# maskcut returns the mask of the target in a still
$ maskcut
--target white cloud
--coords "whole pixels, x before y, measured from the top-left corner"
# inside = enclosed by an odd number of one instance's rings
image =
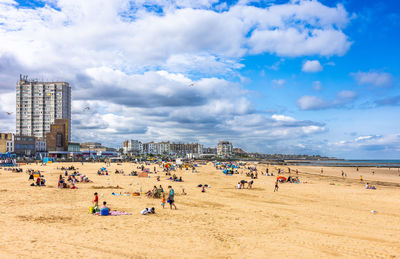
[[[322,98],[315,96],[303,96],[298,99],[296,105],[302,110],[319,110],[331,108],[342,108],[346,107],[346,105],[351,103],[357,96],[357,92],[348,90],[344,90],[337,93],[337,97],[334,99],[330,100],[326,100]]]
[[[322,83],[319,81],[314,81],[313,84],[313,89],[316,91],[320,91],[322,88]]]
[[[272,83],[277,86],[283,86],[286,82],[286,80],[282,79],[276,79],[272,80]]]
[[[365,135],[357,137],[354,139],[337,141],[339,142],[329,143],[328,145],[344,151],[353,152],[356,150],[366,153],[371,152],[375,154],[397,154],[400,150],[400,134],[387,134],[385,135]]]
[[[314,96],[303,96],[297,100],[297,106],[302,110],[317,110],[326,108],[330,105],[326,101],[321,98]]]
[[[292,117],[283,115],[275,114],[271,116],[271,118],[277,121],[282,121],[291,122],[296,121],[296,119]]]
[[[392,86],[393,82],[393,79],[391,74],[384,72],[357,72],[355,73],[351,73],[352,76],[357,80],[360,85],[368,85],[378,87],[385,87]]]
[[[302,71],[305,72],[319,72],[323,70],[323,68],[318,60],[308,60],[306,61],[305,61],[302,67]]]
[[[357,93],[354,91],[346,90],[342,90],[344,91],[340,91],[338,94],[338,97],[341,99],[351,99],[355,97],[356,97]]]

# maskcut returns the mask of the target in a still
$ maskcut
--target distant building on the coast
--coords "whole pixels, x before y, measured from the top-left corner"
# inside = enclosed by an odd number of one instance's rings
[[[92,155],[101,156],[116,155],[117,153],[115,148],[111,148],[103,146],[101,143],[95,142],[86,142],[80,144],[80,149],[83,155],[87,155],[94,156]]]
[[[167,142],[161,142],[155,143],[156,154],[163,155],[170,155],[170,143],[169,141]]]
[[[0,133],[0,153],[4,153],[9,152],[9,153],[13,152],[13,146],[14,134],[10,133]]]
[[[16,155],[23,156],[34,156],[36,153],[36,145],[35,147],[36,138],[32,136],[14,136],[14,152]]]
[[[124,153],[144,154],[163,155],[171,155],[186,156],[190,154],[194,155],[203,154],[203,145],[196,143],[176,143],[168,141],[156,142],[152,141],[147,143],[143,143],[138,140],[126,140],[123,144]]]
[[[69,141],[71,137],[71,88],[67,82],[42,82],[34,80],[29,80],[27,76],[23,76],[21,75],[16,87],[16,135],[27,136],[32,136],[44,139],[46,138],[46,133],[50,132],[50,125],[55,122],[56,119],[67,119]]]
[[[231,157],[233,154],[233,146],[231,142],[227,141],[220,141],[217,146],[217,155],[220,156],[227,157]]]
[[[69,142],[68,145],[68,152],[80,152],[80,143],[75,143]]]
[[[143,153],[146,154],[156,154],[155,144],[152,140],[152,142],[146,143],[143,144]]]
[[[196,154],[199,155],[203,153],[203,145],[198,143],[171,143],[170,146],[170,150],[171,154],[176,155],[184,155],[184,156]]]
[[[143,152],[143,145],[141,141],[137,140],[127,140],[123,142],[123,152],[126,154],[133,154],[131,153],[138,154],[142,154]]]
[[[50,125],[50,132],[46,132],[46,144],[48,151],[68,151],[69,134],[68,127],[68,120],[66,119],[56,119],[55,122]]]
[[[203,148],[203,154],[212,155],[217,155],[217,148],[207,147],[208,148]]]
[[[240,148],[233,148],[233,154],[236,156],[246,156],[248,153],[242,149]]]

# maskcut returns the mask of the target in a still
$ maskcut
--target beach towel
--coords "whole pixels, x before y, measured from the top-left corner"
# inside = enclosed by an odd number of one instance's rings
[[[109,216],[115,216],[128,215],[132,215],[132,213],[129,213],[121,211],[110,211],[108,215]],[[98,213],[94,213],[94,215],[101,216],[100,213],[101,212],[96,212]]]

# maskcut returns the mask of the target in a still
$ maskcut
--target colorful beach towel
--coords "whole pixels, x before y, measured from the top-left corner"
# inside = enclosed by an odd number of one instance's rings
[[[132,213],[129,213],[121,211],[110,211],[109,215],[107,216],[115,216],[128,215],[132,215]],[[96,212],[98,213],[94,213],[94,215],[100,216],[100,212]]]

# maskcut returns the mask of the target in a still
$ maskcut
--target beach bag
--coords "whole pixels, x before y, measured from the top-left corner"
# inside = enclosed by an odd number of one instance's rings
[[[95,209],[92,205],[90,208],[89,206],[89,211],[91,214],[95,213]]]

